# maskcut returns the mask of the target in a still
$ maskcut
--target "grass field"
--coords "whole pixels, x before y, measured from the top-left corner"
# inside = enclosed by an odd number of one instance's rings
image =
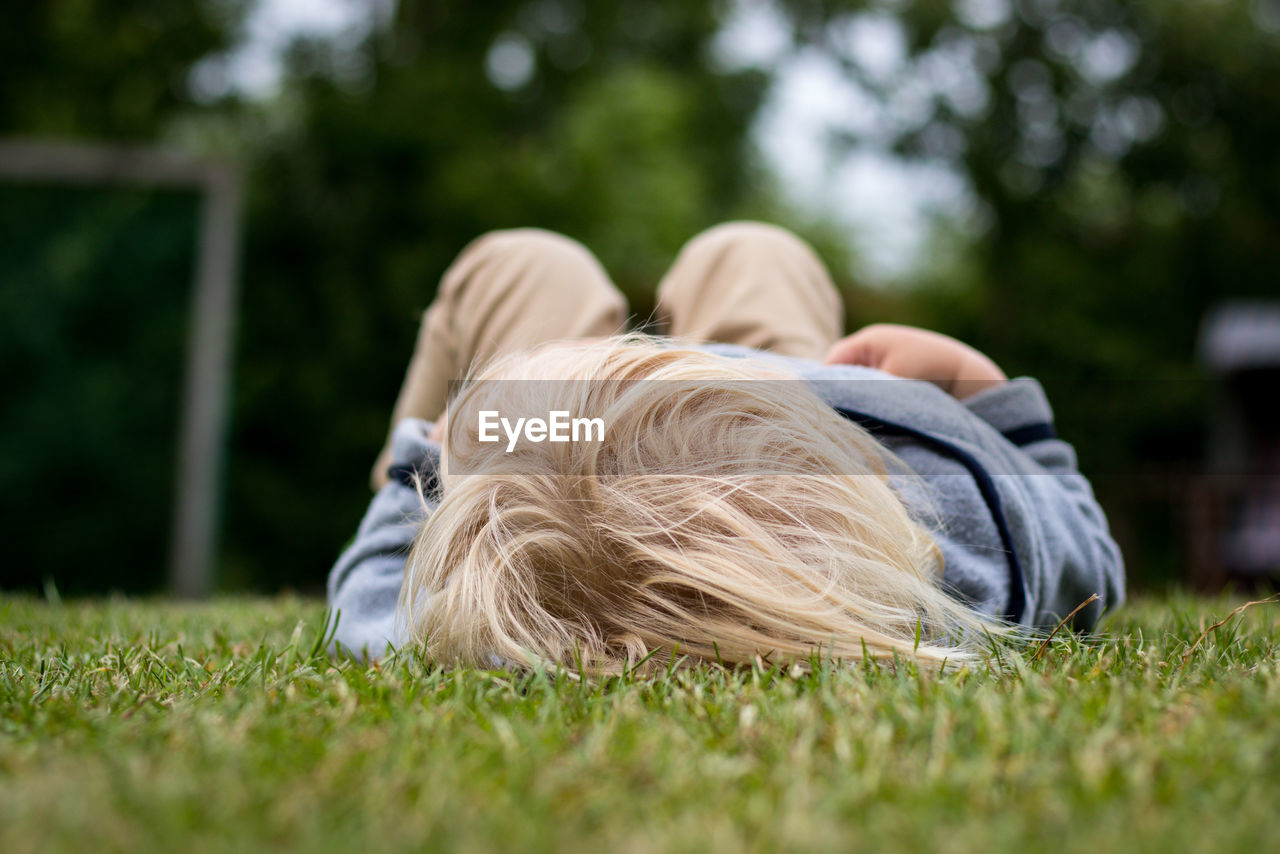
[[[650,680],[617,678],[585,684],[557,675],[437,671],[407,659],[378,668],[329,659],[318,649],[324,611],[318,602],[293,599],[226,599],[200,605],[123,600],[59,604],[0,597],[0,851],[198,851],[535,850],[679,851],[788,850],[918,851],[1263,852],[1280,848],[1280,604],[1251,607],[1195,644],[1203,629],[1230,613],[1237,601],[1179,598],[1138,602],[1108,618],[1098,639],[1057,638],[1033,662],[1034,648],[981,668],[921,674],[913,666],[824,668],[807,675],[762,666],[735,672],[693,667]]]

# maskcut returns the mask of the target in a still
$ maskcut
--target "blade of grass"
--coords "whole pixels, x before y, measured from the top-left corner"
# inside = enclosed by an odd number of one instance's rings
[[[1060,631],[1062,627],[1072,619],[1083,609],[1087,606],[1100,598],[1095,592],[1088,598],[1082,602],[1057,624],[1057,625],[1039,646],[1036,652],[1032,658],[1033,663],[1039,660],[1056,634]]]
[[[1261,600],[1255,600],[1244,603],[1233,610],[1221,620],[1203,629],[1195,641],[1183,656],[1179,669],[1181,673],[1186,667],[1192,655],[1209,634],[1215,631],[1223,626],[1236,616],[1251,607],[1257,605],[1274,603],[1280,600],[1280,593]]]

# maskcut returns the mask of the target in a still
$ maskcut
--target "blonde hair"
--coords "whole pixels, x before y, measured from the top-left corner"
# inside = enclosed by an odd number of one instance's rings
[[[812,655],[842,659],[909,657],[933,660],[970,657],[961,639],[984,627],[984,620],[940,589],[941,559],[935,543],[892,488],[888,474],[901,464],[865,431],[833,411],[800,381],[768,381],[760,364],[634,337],[558,344],[498,360],[466,383],[451,405],[437,507],[424,522],[411,549],[400,604],[404,629],[432,661],[457,665],[548,664],[600,674],[664,664],[675,654],[728,663],[786,659],[806,666]],[[603,442],[523,443],[516,450],[478,440],[475,415],[481,408],[602,413],[609,430]]]

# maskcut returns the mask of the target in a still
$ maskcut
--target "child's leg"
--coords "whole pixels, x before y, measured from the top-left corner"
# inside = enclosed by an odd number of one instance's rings
[[[424,314],[412,360],[394,408],[392,427],[403,417],[437,418],[445,408],[450,380],[461,379],[473,363],[483,363],[497,355],[532,346],[547,340],[610,336],[622,331],[627,312],[626,302],[593,255],[579,243],[556,233],[537,229],[518,229],[488,233],[468,245],[445,273],[434,301]],[[375,464],[371,479],[374,490],[386,483],[391,456],[389,437]]]
[[[762,223],[740,222],[720,225],[701,233],[686,244],[658,288],[658,313],[672,336],[742,345],[779,353],[820,360],[843,331],[843,302],[823,264],[810,247],[788,230]]]

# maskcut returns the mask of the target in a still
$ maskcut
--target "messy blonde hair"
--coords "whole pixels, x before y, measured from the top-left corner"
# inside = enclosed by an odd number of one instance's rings
[[[848,659],[903,657],[933,660],[968,657],[963,643],[984,621],[940,589],[941,559],[934,541],[897,495],[888,476],[900,464],[874,438],[823,403],[803,382],[762,380],[762,365],[633,336],[586,343],[558,344],[498,360],[469,380],[452,402],[438,500],[413,543],[399,605],[407,634],[435,662],[474,666],[551,664],[600,674],[663,664],[675,654],[728,663],[784,659],[806,666],[812,657]],[[481,408],[547,412],[554,409],[602,414],[609,429],[604,442],[524,443],[517,449],[478,441],[475,415]]]

